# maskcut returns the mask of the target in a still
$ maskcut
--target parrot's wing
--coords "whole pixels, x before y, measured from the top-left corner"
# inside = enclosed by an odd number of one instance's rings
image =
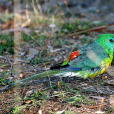
[[[109,55],[105,53],[104,49],[96,43],[92,43],[94,44],[89,45],[85,48],[82,48],[80,52],[80,55],[75,58],[68,63],[69,67],[68,68],[73,71],[78,71],[82,70],[83,71],[97,68],[99,67],[102,60],[108,57],[109,57]],[[79,69],[81,70],[76,70]]]

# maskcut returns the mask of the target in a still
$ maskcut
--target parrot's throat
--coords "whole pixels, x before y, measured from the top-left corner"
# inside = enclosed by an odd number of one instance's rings
[[[109,57],[111,60],[112,62],[113,56],[113,51],[112,47],[108,46],[110,45],[105,45],[105,43],[104,42],[100,43],[97,41],[96,42],[97,44],[101,46],[101,48],[104,48],[102,49],[106,52],[105,53],[109,55]]]
[[[113,58],[113,50],[109,49],[104,49],[105,51],[109,56],[112,62]]]

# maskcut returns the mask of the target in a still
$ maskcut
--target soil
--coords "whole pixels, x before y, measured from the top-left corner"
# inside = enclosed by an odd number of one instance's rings
[[[96,111],[101,111],[101,113],[112,114],[114,113],[114,64],[112,64],[110,68],[108,68],[106,72],[92,79],[89,78],[84,80],[84,79],[76,77],[67,77],[63,78],[57,77],[53,77],[41,78],[33,80],[26,82],[24,86],[14,87],[10,88],[9,87],[7,91],[0,92],[0,114],[6,114],[11,113],[11,111],[15,109],[12,108],[18,106],[16,107],[21,108],[22,106],[26,106],[20,111],[14,113],[33,114],[65,114],[94,114],[98,112]],[[72,12],[76,19],[87,20],[89,20],[95,23],[100,22],[98,21],[103,22],[109,24],[113,24],[114,22],[114,1],[112,0],[106,1],[108,0],[95,0],[94,2],[91,0],[71,0],[73,1],[68,0],[68,6],[70,9],[70,11],[66,8],[64,2],[59,2],[59,3],[63,9],[64,13],[65,11],[66,20],[72,17],[71,13],[69,12]],[[23,58],[21,58],[20,66],[19,66],[21,70],[19,76],[20,74],[20,79],[26,78],[30,76],[44,71],[46,65],[47,70],[52,65],[59,62],[63,61],[69,53],[69,51],[64,49],[61,47],[56,47],[53,51],[55,58],[47,62],[49,63],[43,64],[34,64],[36,65],[31,64]],[[20,54],[27,57],[32,60],[34,57],[30,56],[32,55],[36,56],[37,54],[40,49],[37,45],[34,49],[31,44],[25,44],[23,43],[21,47],[22,52],[21,50]],[[11,64],[7,59],[7,62],[3,57],[0,61],[1,64],[4,63],[6,64],[6,67],[0,69],[2,73],[5,72],[10,71],[11,67],[11,65],[14,61],[14,60],[13,56],[9,54],[9,60],[10,58]],[[96,32],[95,31],[87,33],[87,36],[91,38],[93,35],[97,37],[99,34],[106,33],[114,33],[114,26],[110,26],[112,27],[107,28],[104,30]],[[54,0],[51,0],[46,4],[41,3],[43,8],[44,12],[48,6],[52,7],[53,10],[58,3],[58,2],[52,2]],[[83,100],[79,101],[75,101],[74,103],[68,102],[69,98],[82,96],[83,94]],[[24,100],[27,98],[32,95],[36,93],[38,91],[39,93],[38,98]],[[71,39],[72,42],[78,42],[78,40],[84,35],[82,34],[76,37],[80,38],[78,39]],[[10,73],[9,79],[13,80],[15,79],[15,75]],[[55,49],[60,49],[60,51],[59,51]],[[53,3],[52,5],[51,2]],[[8,29],[10,28],[9,26]],[[66,38],[69,39],[71,38]]]

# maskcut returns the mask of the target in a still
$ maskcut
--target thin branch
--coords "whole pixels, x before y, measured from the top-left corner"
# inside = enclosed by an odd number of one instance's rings
[[[106,29],[111,26],[114,26],[114,23],[104,26],[97,27],[88,29],[88,30],[77,31],[73,33],[67,35],[67,37],[74,36],[72,35],[77,35],[87,32],[100,31]]]
[[[8,29],[0,31],[0,35],[3,34],[10,33],[18,31],[26,33],[30,33],[32,31],[30,29],[19,27],[21,28]]]
[[[7,55],[7,60],[9,63],[11,67],[10,68],[11,71],[13,67],[13,65],[8,56]]]
[[[96,105],[88,108],[80,112],[79,114],[81,114],[86,111],[90,109],[96,108],[100,106],[101,106],[101,104],[100,105]],[[111,104],[104,104],[106,105],[102,105],[103,106],[109,105]]]

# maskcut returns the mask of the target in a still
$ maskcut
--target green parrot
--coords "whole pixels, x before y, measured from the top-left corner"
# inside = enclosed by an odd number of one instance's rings
[[[101,34],[103,35],[99,35],[97,39],[92,43],[83,47],[76,51],[71,53],[69,57],[66,61],[62,63],[51,67],[49,71],[46,71],[42,73],[37,74],[22,80],[15,82],[16,83],[22,82],[33,79],[41,77],[52,76],[60,76],[64,77],[69,76],[69,77],[76,76],[81,77],[85,79],[89,77],[93,78],[97,75],[104,73],[105,71],[111,63],[113,59],[114,47],[114,34]]]
[[[114,34],[103,34],[99,36],[96,41],[91,44],[88,45],[74,52],[72,52],[68,60],[67,60],[61,64],[50,68],[52,69],[50,70],[55,70],[66,71],[66,72],[61,73],[61,75],[66,76],[77,76],[81,77],[85,79],[88,77],[94,78],[97,75],[104,73],[104,72],[108,67],[111,63],[113,59],[114,45]]]

